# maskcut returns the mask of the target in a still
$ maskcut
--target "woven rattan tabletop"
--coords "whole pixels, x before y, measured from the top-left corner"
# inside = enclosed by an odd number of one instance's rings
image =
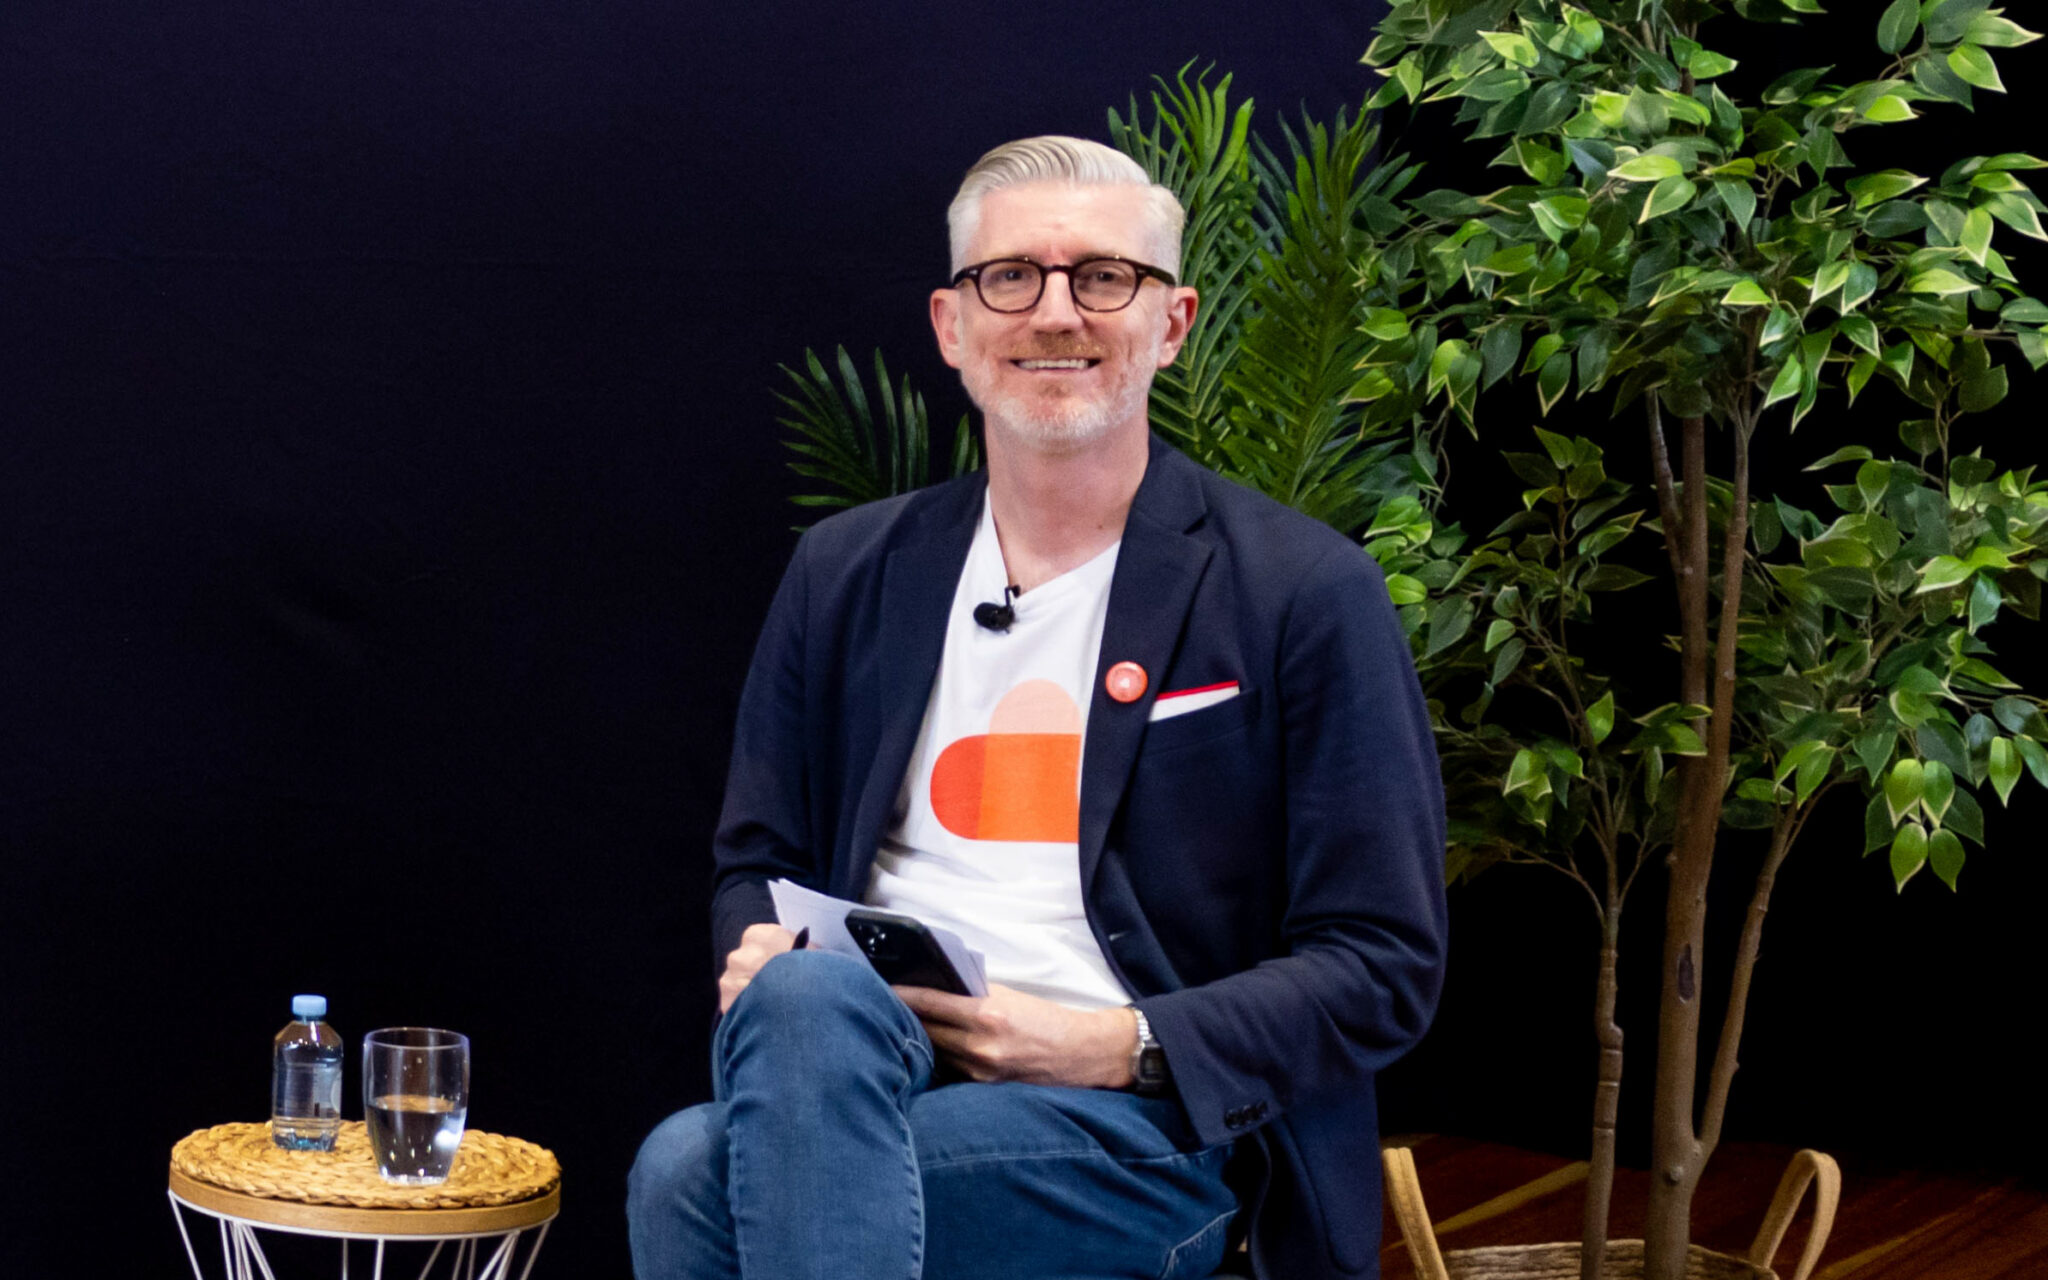
[[[430,1187],[389,1184],[379,1177],[362,1122],[344,1122],[332,1152],[288,1151],[272,1145],[266,1123],[229,1123],[191,1133],[172,1149],[170,1189],[195,1208],[280,1227],[371,1235],[449,1236],[508,1231],[554,1218],[559,1206],[560,1167],[552,1152],[520,1139],[473,1130],[464,1133],[448,1182]]]

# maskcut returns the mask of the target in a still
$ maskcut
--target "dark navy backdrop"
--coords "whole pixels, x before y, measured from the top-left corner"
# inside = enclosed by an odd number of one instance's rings
[[[6,1247],[25,1273],[47,1270],[60,1238],[101,1223],[150,1274],[183,1267],[160,1194],[166,1148],[193,1126],[263,1115],[267,1042],[294,991],[323,990],[344,1033],[425,1021],[474,1033],[477,1125],[549,1144],[568,1166],[565,1213],[544,1266],[564,1275],[623,1272],[622,1176],[641,1132],[700,1093],[709,1006],[704,873],[738,680],[796,521],[770,389],[805,346],[885,347],[951,423],[963,403],[928,347],[923,295],[945,268],[941,208],[960,172],[988,144],[1032,131],[1103,132],[1104,109],[1191,59],[1216,60],[1270,113],[1357,103],[1374,3],[981,5],[418,3],[117,5],[98,0],[14,0],[0,17],[0,857],[6,873]],[[2018,824],[1956,902],[1921,885],[1900,905],[1870,865],[1788,873],[1785,890],[1818,943],[1772,935],[1782,996],[1760,997],[1752,1070],[1773,1083],[1737,1100],[1736,1126],[1786,1140],[1851,1143],[1880,1105],[1917,1152],[1955,1150],[1942,1135],[2001,1114],[1994,1089],[1951,1098],[1933,1080],[2013,1081],[2012,1046],[1971,974],[2035,961],[1997,935],[2043,887]],[[1454,896],[1459,946],[1441,1033],[1386,1084],[1389,1122],[1569,1146],[1580,1130],[1590,932],[1566,894],[1511,873]],[[1797,992],[1828,981],[1834,1022],[1803,1023]],[[1961,985],[1952,1032],[1934,1004]],[[1964,1156],[2017,1162],[1984,1141]]]

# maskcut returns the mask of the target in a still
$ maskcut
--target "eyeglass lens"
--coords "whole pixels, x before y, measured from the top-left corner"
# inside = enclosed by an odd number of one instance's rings
[[[1099,311],[1118,310],[1133,301],[1143,278],[1133,264],[1115,259],[1088,259],[1066,267],[1051,267],[1050,271],[1068,274],[1076,303],[1084,309]],[[1023,311],[1034,307],[1042,294],[1047,270],[1027,260],[1004,260],[985,265],[979,273],[978,286],[984,304],[997,311]]]

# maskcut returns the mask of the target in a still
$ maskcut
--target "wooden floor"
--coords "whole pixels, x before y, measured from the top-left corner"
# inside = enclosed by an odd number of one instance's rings
[[[2048,1190],[2013,1179],[1978,1179],[1873,1168],[1844,1160],[1842,1199],[1836,1223],[1812,1280],[2048,1280]],[[1448,1137],[1422,1136],[1390,1140],[1412,1148],[1424,1196],[1443,1249],[1578,1239],[1585,1167],[1557,1157]],[[1792,1149],[1752,1144],[1724,1144],[1713,1158],[1694,1206],[1694,1243],[1746,1256]],[[1610,1234],[1617,1239],[1641,1235],[1648,1177],[1643,1171],[1618,1171]],[[1414,1271],[1390,1212],[1385,1220],[1384,1280],[1411,1280]],[[1776,1259],[1780,1274],[1788,1276],[1807,1237],[1809,1205],[1802,1208]]]

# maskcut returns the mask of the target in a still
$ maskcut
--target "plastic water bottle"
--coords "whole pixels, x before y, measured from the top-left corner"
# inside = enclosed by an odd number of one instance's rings
[[[274,1039],[271,1134],[274,1145],[286,1149],[327,1151],[333,1148],[340,1123],[343,1046],[340,1035],[324,1020],[328,1008],[324,995],[297,995],[292,998],[293,1019]]]

